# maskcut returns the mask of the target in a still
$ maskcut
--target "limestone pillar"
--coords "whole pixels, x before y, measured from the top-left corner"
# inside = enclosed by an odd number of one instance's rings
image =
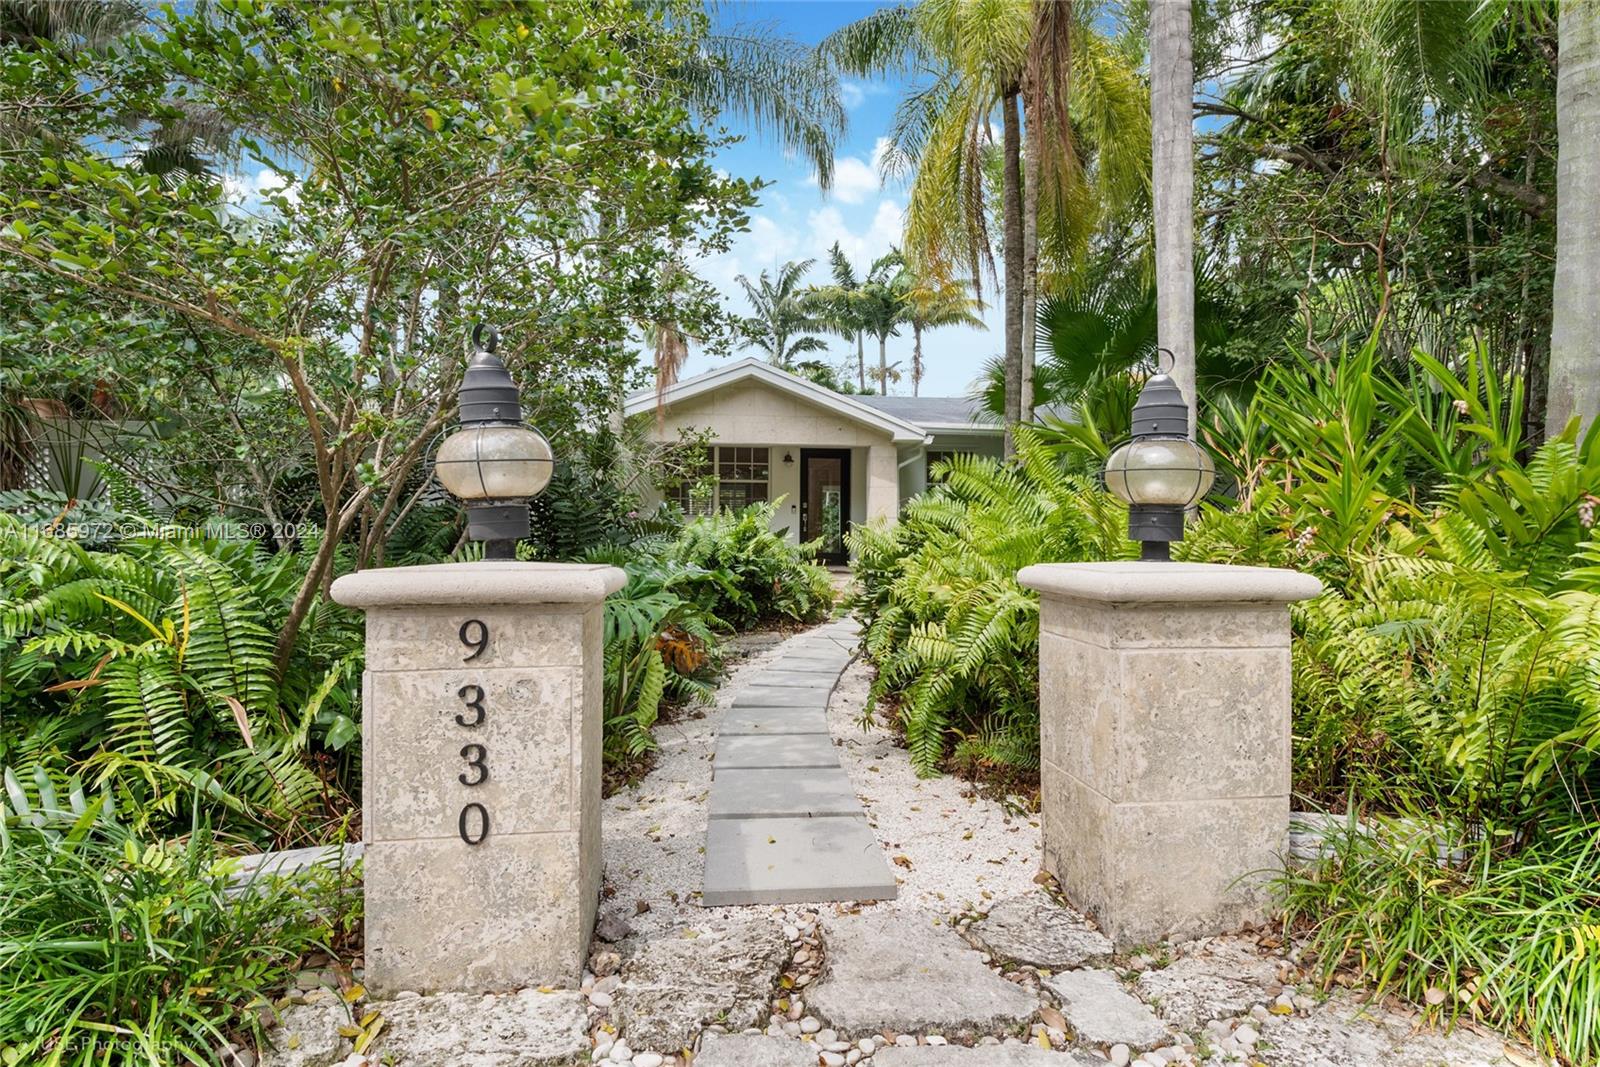
[[[601,876],[602,601],[625,582],[624,571],[605,566],[484,561],[471,563],[369,570],[342,577],[331,588],[336,602],[367,611],[367,652],[363,691],[363,797],[366,985],[380,996],[406,990],[484,991],[580,981],[595,916]]]
[[[1184,563],[1112,562],[1032,565],[1019,573],[1020,583],[1041,593],[1040,688],[1044,864],[1074,904],[1093,916],[1118,947],[1225,932],[1269,917],[1268,871],[1282,867],[1290,812],[1291,684],[1289,602],[1317,595],[1321,583],[1309,575],[1279,569]]]

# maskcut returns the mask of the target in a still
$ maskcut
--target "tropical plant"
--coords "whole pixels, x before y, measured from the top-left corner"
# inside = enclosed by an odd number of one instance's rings
[[[710,702],[720,662],[714,629],[724,625],[693,597],[699,577],[692,569],[665,565],[649,556],[630,559],[623,553],[598,551],[588,558],[624,565],[629,576],[624,588],[606,599],[604,610],[604,747],[608,760],[636,759],[656,746],[651,731],[664,703]]]
[[[264,1007],[290,981],[302,958],[315,951],[337,954],[360,922],[360,897],[338,873],[310,872],[288,879],[241,876],[203,824],[194,824],[180,842],[133,834],[110,816],[109,792],[87,801],[79,790],[60,802],[46,788],[43,805],[31,804],[8,775],[7,794],[0,802],[0,1008],[0,1062],[78,1067],[175,1067],[216,1062],[219,1047],[259,1043]]]
[[[829,252],[831,282],[827,285],[809,289],[806,295],[807,305],[819,326],[847,339],[853,339],[857,346],[858,390],[867,391],[867,374],[865,361],[863,312],[860,305],[862,281],[859,273],[844,254],[836,240]]]
[[[784,531],[773,526],[779,501],[752,504],[739,511],[723,511],[689,522],[663,556],[670,564],[689,567],[707,584],[708,599],[700,600],[718,618],[739,629],[770,622],[813,622],[827,616],[833,604],[833,591],[827,570],[813,563],[818,545],[790,545]]]
[[[299,634],[289,670],[280,676],[273,665],[274,626],[288,611],[301,577],[295,557],[268,555],[249,539],[179,535],[121,540],[114,551],[91,551],[0,514],[0,639],[7,647],[5,673],[0,679],[0,762],[26,770],[41,766],[55,776],[79,773],[111,791],[135,832],[162,831],[193,817],[186,805],[198,802],[209,819],[232,833],[268,842],[316,841],[347,810],[356,775],[356,703],[361,661],[359,626],[343,610],[318,601]]]
[[[803,353],[825,350],[826,343],[811,333],[818,325],[802,294],[801,281],[815,261],[808,260],[783,263],[773,278],[763,269],[755,283],[743,274],[736,276],[754,312],[742,320],[741,331],[747,346],[758,348],[774,366],[789,369]]]
[[[973,283],[967,279],[946,279],[920,274],[910,264],[903,263],[893,285],[904,295],[903,321],[912,331],[913,347],[911,376],[914,396],[918,395],[925,370],[922,353],[922,336],[924,332],[951,326],[963,326],[986,330],[987,326],[979,315],[984,306],[975,294]]]
[[[959,456],[937,467],[938,485],[910,503],[897,527],[857,526],[847,538],[856,563],[858,590],[848,604],[867,621],[863,643],[880,669],[871,696],[886,703],[904,733],[913,764],[920,775],[936,775],[952,754],[957,765],[1025,772],[1038,767],[1038,600],[1016,582],[1017,571],[1031,563],[1110,558],[1124,553],[1125,510],[1114,498],[1084,478],[1065,474],[1027,428],[1022,428],[1016,467],[981,457]]]

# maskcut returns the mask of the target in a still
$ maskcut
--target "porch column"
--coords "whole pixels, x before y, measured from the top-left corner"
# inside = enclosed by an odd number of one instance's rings
[[[341,577],[331,587],[336,602],[367,611],[366,666],[363,688],[363,798],[366,985],[376,993],[507,990],[541,984],[578,986],[582,973],[600,891],[602,600],[626,581],[623,570],[605,566],[486,561],[470,563],[369,570]]]
[[[1040,700],[1044,865],[1075,905],[1092,915],[1119,948],[1230,931],[1268,918],[1267,880],[1286,850],[1289,813],[1291,678],[1288,602],[1316,596],[1322,586],[1315,577],[1280,569],[1180,563],[1113,562],[1033,565],[1019,572],[1020,583],[1041,593]]]
[[[899,487],[898,452],[894,443],[872,444],[867,450],[866,505],[866,516],[869,521],[880,519],[891,521],[897,519],[899,507]]]

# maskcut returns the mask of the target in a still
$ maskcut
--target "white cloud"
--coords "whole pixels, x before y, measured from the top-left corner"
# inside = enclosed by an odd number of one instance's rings
[[[292,204],[299,201],[298,179],[286,179],[272,169],[264,167],[252,174],[227,174],[223,176],[224,198],[226,202],[249,213],[255,213],[261,210],[266,197],[281,192]]]
[[[889,146],[888,138],[879,137],[869,159],[863,159],[857,156],[842,156],[835,159],[833,182],[828,194],[831,198],[847,204],[861,204],[881,191],[882,185],[879,175],[879,166]],[[810,180],[810,184],[816,184],[814,175]]]
[[[840,101],[847,110],[854,110],[860,107],[869,96],[878,96],[890,91],[888,86],[880,82],[865,82],[848,79],[842,79],[840,83]]]

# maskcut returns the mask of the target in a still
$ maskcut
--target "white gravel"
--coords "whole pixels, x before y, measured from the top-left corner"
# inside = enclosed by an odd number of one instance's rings
[[[865,731],[858,725],[870,684],[870,668],[858,660],[846,670],[831,699],[828,716],[842,765],[855,787],[901,887],[898,899],[876,907],[921,910],[943,916],[956,911],[987,910],[994,902],[1029,891],[1042,860],[1039,815],[1010,814],[998,802],[978,796],[968,784],[956,778],[917,779],[905,751],[881,723]],[[618,911],[639,933],[675,931],[717,919],[792,915],[796,909],[767,906],[700,909],[695,901],[703,878],[703,849],[716,722],[754,675],[782,656],[782,644],[734,667],[719,690],[716,706],[705,708],[705,716],[658,727],[655,732],[660,747],[655,768],[641,782],[606,799],[602,812],[605,885],[615,893],[601,907]],[[649,905],[646,912],[636,910],[639,900]]]
[[[891,861],[903,855],[911,864],[893,863],[900,889],[898,899],[878,906],[900,909],[914,908],[939,914],[975,910],[987,911],[995,902],[1036,889],[1033,880],[1043,863],[1039,814],[1009,814],[999,802],[979,796],[967,782],[957,778],[918,779],[908,755],[881,721],[864,731],[858,722],[867,701],[872,669],[858,659],[846,670],[829,706],[829,729],[841,741],[841,762],[863,801],[867,816]]]

